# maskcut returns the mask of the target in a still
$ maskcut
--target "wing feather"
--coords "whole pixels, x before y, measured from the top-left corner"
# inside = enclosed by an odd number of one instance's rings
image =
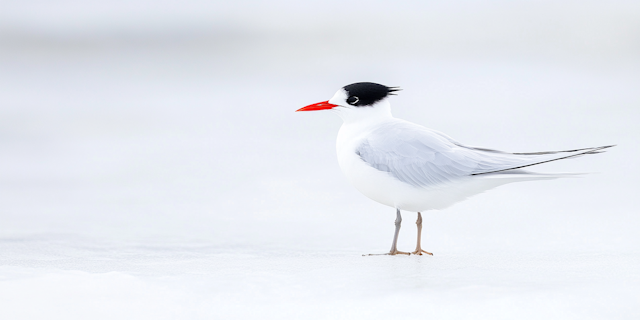
[[[355,152],[362,160],[372,167],[380,171],[386,172],[401,181],[416,187],[426,187],[448,182],[464,177],[478,175],[504,172],[538,164],[582,155],[599,153],[608,146],[562,151],[555,151],[528,153],[510,153],[489,149],[465,146],[443,134],[411,123],[400,120],[382,125],[367,136],[358,146]]]

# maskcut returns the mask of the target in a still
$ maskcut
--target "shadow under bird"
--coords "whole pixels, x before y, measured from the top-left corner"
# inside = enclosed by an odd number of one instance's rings
[[[298,111],[331,110],[339,115],[344,122],[337,136],[337,154],[340,168],[354,187],[370,199],[396,209],[395,232],[390,252],[385,255],[412,254],[397,250],[397,241],[402,219],[401,210],[417,212],[417,244],[413,255],[433,254],[421,249],[422,211],[443,209],[469,197],[507,183],[560,178],[569,174],[545,174],[529,172],[521,168],[558,160],[599,153],[612,146],[607,146],[561,151],[522,153],[512,153],[464,145],[444,134],[392,116],[388,97],[401,89],[368,82],[359,82],[342,87],[330,100],[302,107]]]

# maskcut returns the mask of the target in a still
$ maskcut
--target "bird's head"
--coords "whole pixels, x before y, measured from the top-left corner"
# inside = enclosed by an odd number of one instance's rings
[[[379,84],[367,82],[360,82],[345,86],[336,92],[334,96],[329,100],[309,105],[299,109],[296,111],[307,111],[332,110],[338,113],[342,117],[345,122],[381,116],[391,116],[390,109],[390,105],[387,98],[395,92],[401,90],[396,87],[389,87]]]

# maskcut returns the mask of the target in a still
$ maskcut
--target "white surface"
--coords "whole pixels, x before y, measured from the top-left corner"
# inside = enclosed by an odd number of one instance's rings
[[[570,2],[552,10],[544,3],[509,6],[496,2],[480,11],[458,7],[396,8],[378,4],[352,24],[357,2],[326,16],[326,11],[293,7],[283,10],[263,4],[243,17],[241,8],[230,7],[231,21],[200,25],[212,11],[203,10],[195,23],[177,28],[193,17],[181,10],[167,30],[157,26],[163,14],[147,17],[133,9],[123,16],[95,5],[91,22],[81,19],[84,8],[69,3],[65,22],[17,2],[1,13],[24,19],[0,19],[0,235],[0,318],[5,319],[230,319],[281,318],[359,319],[421,318],[528,319],[635,319],[640,316],[638,159],[640,71],[637,50],[638,10],[635,2],[618,2],[606,8],[594,3],[574,8]],[[329,113],[293,113],[302,106],[330,98],[336,88],[359,80],[402,86],[403,90],[392,102],[393,115],[439,130],[466,144],[522,152],[619,144],[607,153],[544,165],[542,172],[597,172],[584,178],[512,184],[487,192],[446,210],[424,214],[423,247],[435,257],[361,257],[390,249],[395,212],[362,196],[348,184],[338,168],[334,142],[341,119]],[[415,213],[405,213],[398,248],[414,249]],[[364,28],[368,13],[382,18]],[[123,20],[154,23],[120,24]]]
[[[244,247],[228,247],[197,243],[185,245],[116,245],[78,238],[70,240],[5,240],[2,248],[3,276],[0,296],[3,306],[0,315],[5,319],[41,318],[148,319],[234,319],[267,318],[348,319],[430,318],[463,319],[473,318],[502,319],[633,319],[638,317],[639,255],[582,253],[495,253],[437,254],[433,257],[361,257],[357,251],[333,253],[310,251],[257,250]]]

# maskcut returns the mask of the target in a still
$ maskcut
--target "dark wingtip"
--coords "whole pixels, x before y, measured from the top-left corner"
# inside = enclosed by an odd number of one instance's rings
[[[605,149],[617,146],[615,145],[606,145],[608,146],[603,146],[594,148],[593,151],[585,153],[588,154],[594,154],[606,152],[607,151],[603,149]]]

